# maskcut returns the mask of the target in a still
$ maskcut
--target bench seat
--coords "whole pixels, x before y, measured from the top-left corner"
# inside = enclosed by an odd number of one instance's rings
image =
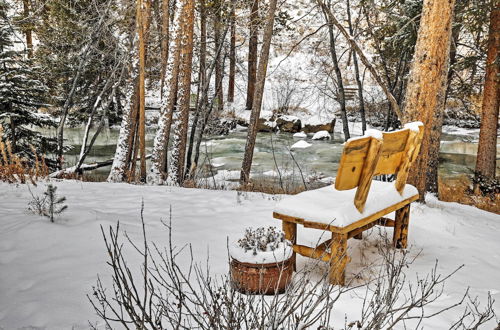
[[[356,189],[340,191],[335,189],[334,185],[330,185],[316,190],[306,191],[296,195],[285,198],[276,204],[274,211],[275,213],[307,221],[319,223],[340,228],[348,226],[372,214],[377,213],[394,205],[409,199],[413,201],[418,197],[418,191],[413,185],[406,184],[401,196],[394,187],[394,182],[384,182],[372,180],[370,191],[363,212],[359,212],[353,203]]]

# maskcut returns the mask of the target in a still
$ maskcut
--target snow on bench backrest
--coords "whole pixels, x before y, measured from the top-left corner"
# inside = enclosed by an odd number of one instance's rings
[[[383,174],[397,174],[395,189],[402,194],[407,178],[409,169],[419,152],[424,130],[422,122],[413,122],[405,125],[404,129],[392,132],[381,132],[377,130],[367,130],[364,136],[356,138],[350,139],[345,144],[335,182],[335,188],[338,190],[349,190],[357,187],[354,203],[357,209],[362,213],[367,198],[373,176]]]

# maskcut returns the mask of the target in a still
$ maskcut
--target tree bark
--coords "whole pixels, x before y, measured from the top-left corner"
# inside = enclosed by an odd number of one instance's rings
[[[498,122],[500,102],[500,0],[492,0],[492,8],[490,16],[490,21],[486,67],[486,74],[484,86],[481,120],[479,141],[476,165],[476,174],[490,178],[495,178],[496,164],[496,151]]]
[[[206,5],[205,0],[200,0],[199,7],[200,5],[200,34],[199,67],[198,81],[196,101],[196,110],[190,132],[189,143],[186,160],[186,170],[190,173],[186,173],[192,177],[192,164],[193,166],[192,156],[200,115],[202,114],[206,104],[208,89],[206,85],[206,65],[207,53],[206,40],[207,34]],[[194,166],[196,166],[195,162]]]
[[[33,43],[32,32],[30,14],[30,6],[31,8],[30,0],[23,0],[23,11],[24,19],[29,21],[27,23],[28,25],[24,30],[26,40],[26,44],[28,52],[28,58],[32,58],[33,56]]]
[[[405,98],[406,102],[404,118],[404,122],[419,121],[423,122],[425,129],[420,154],[411,168],[408,182],[417,187],[420,197],[420,201],[424,202],[430,162],[436,162],[438,156],[442,119],[445,98],[450,49],[451,31],[453,16],[454,0],[443,1],[439,0],[424,0],[421,19],[414,57]]]
[[[170,7],[169,0],[162,0],[161,29],[161,63],[160,82],[161,100],[164,96],[163,93],[166,73],[169,53],[169,49],[170,19]]]
[[[168,145],[170,137],[172,118],[177,102],[177,98],[179,75],[179,70],[181,54],[181,35],[182,14],[174,10],[174,19],[171,34],[170,56],[169,56],[166,74],[166,83],[163,88],[163,94],[167,96],[162,100],[158,129],[155,136],[152,155],[150,176],[148,180],[153,183],[160,184],[166,179],[168,174],[167,167]]]
[[[224,100],[222,79],[223,79],[224,60],[224,56],[220,55],[216,57],[215,80],[215,87],[217,103],[217,108],[219,112],[223,110]],[[222,10],[223,0],[216,0],[216,5],[214,19],[214,36],[215,50],[217,50],[221,44],[222,45],[224,41],[221,36],[222,14]]]
[[[263,41],[258,68],[258,73],[253,100],[252,110],[246,144],[240,179],[241,184],[249,182],[251,168],[258,126],[258,122],[262,105],[269,55],[271,42],[273,34],[274,21],[277,4],[277,0],[270,0],[269,7],[266,19],[266,24],[263,37]]]
[[[367,128],[366,125],[366,119],[364,99],[363,90],[363,86],[362,82],[360,78],[360,73],[357,55],[353,50],[352,57],[353,55],[353,63],[355,71],[355,78],[358,88],[358,95],[360,107],[359,112],[360,110],[360,114],[362,125],[362,129],[363,135]],[[348,20],[349,32],[352,38],[354,38],[354,29],[352,23],[351,13],[350,8],[350,2],[351,1],[347,0],[347,14]]]
[[[231,0],[230,25],[230,51],[229,58],[230,62],[229,71],[228,94],[228,102],[234,102],[235,88],[235,83],[236,61],[236,23],[235,0]]]
[[[150,0],[137,0],[137,19],[138,41],[139,71],[139,124],[138,128],[139,140],[140,170],[140,182],[146,182],[146,166],[145,133],[145,79],[146,61],[147,27],[149,18]]]
[[[324,14],[328,24],[328,28],[330,44],[330,52],[333,64],[337,82],[337,93],[338,101],[340,105],[340,109],[343,127],[344,138],[346,142],[350,137],[347,114],[346,109],[345,92],[342,78],[342,74],[340,68],[337,56],[336,47],[336,42],[334,34],[333,25],[328,16],[325,10],[326,8],[331,9],[327,6],[323,7]]]
[[[257,76],[257,63],[258,31],[259,9],[259,0],[251,0],[252,2],[250,17],[249,30],[250,36],[249,40],[248,63],[247,95],[246,104],[246,109],[250,111],[253,107],[253,99],[255,92],[255,87]]]
[[[190,105],[191,83],[193,48],[194,12],[194,0],[186,0],[183,6],[182,13],[184,20],[182,26],[181,49],[181,59],[179,73],[180,86],[178,92],[178,107],[174,114],[173,124],[174,126],[174,135],[172,149],[172,158],[170,170],[170,176],[173,182],[182,185],[184,180],[185,168],[185,161]]]

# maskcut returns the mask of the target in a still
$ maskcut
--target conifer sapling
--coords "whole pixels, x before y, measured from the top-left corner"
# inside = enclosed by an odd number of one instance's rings
[[[44,194],[47,199],[47,207],[43,215],[49,218],[51,222],[54,222],[54,216],[62,213],[67,209],[67,205],[63,205],[67,198],[63,196],[59,198],[56,193],[57,187],[49,184],[46,191]]]

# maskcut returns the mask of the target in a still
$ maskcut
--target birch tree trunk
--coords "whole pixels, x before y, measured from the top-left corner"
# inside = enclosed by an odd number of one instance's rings
[[[484,176],[490,178],[495,178],[496,164],[496,151],[498,124],[500,101],[500,0],[492,0],[492,7],[490,17],[490,21],[487,58],[486,65],[486,74],[484,86],[484,91],[482,107],[481,122],[476,166],[475,170],[477,176]]]
[[[405,99],[406,103],[404,117],[404,122],[419,121],[423,122],[425,129],[420,154],[410,170],[409,182],[418,188],[421,201],[425,201],[425,196],[429,166],[437,166],[442,120],[442,114],[444,110],[450,49],[451,32],[455,0],[424,0],[418,36]]]
[[[179,79],[178,102],[177,111],[174,112],[173,125],[174,136],[172,146],[172,157],[170,167],[170,179],[181,186],[184,180],[185,168],[185,161],[187,138],[189,118],[191,87],[192,64],[193,50],[194,10],[194,0],[186,0],[183,5],[182,14],[184,20],[182,25],[181,48],[181,57],[179,73]]]
[[[249,182],[251,168],[258,126],[258,122],[262,105],[269,55],[271,42],[273,34],[274,21],[277,4],[277,0],[270,0],[269,7],[266,19],[266,24],[263,37],[263,43],[261,51],[256,84],[253,99],[252,111],[250,121],[241,172],[240,177],[240,184],[247,183]]]
[[[250,111],[253,107],[253,99],[255,92],[255,87],[257,75],[257,68],[258,34],[259,6],[259,0],[251,0],[252,4],[251,9],[249,27],[250,36],[249,40],[248,63],[248,69],[247,90],[246,109]]]

